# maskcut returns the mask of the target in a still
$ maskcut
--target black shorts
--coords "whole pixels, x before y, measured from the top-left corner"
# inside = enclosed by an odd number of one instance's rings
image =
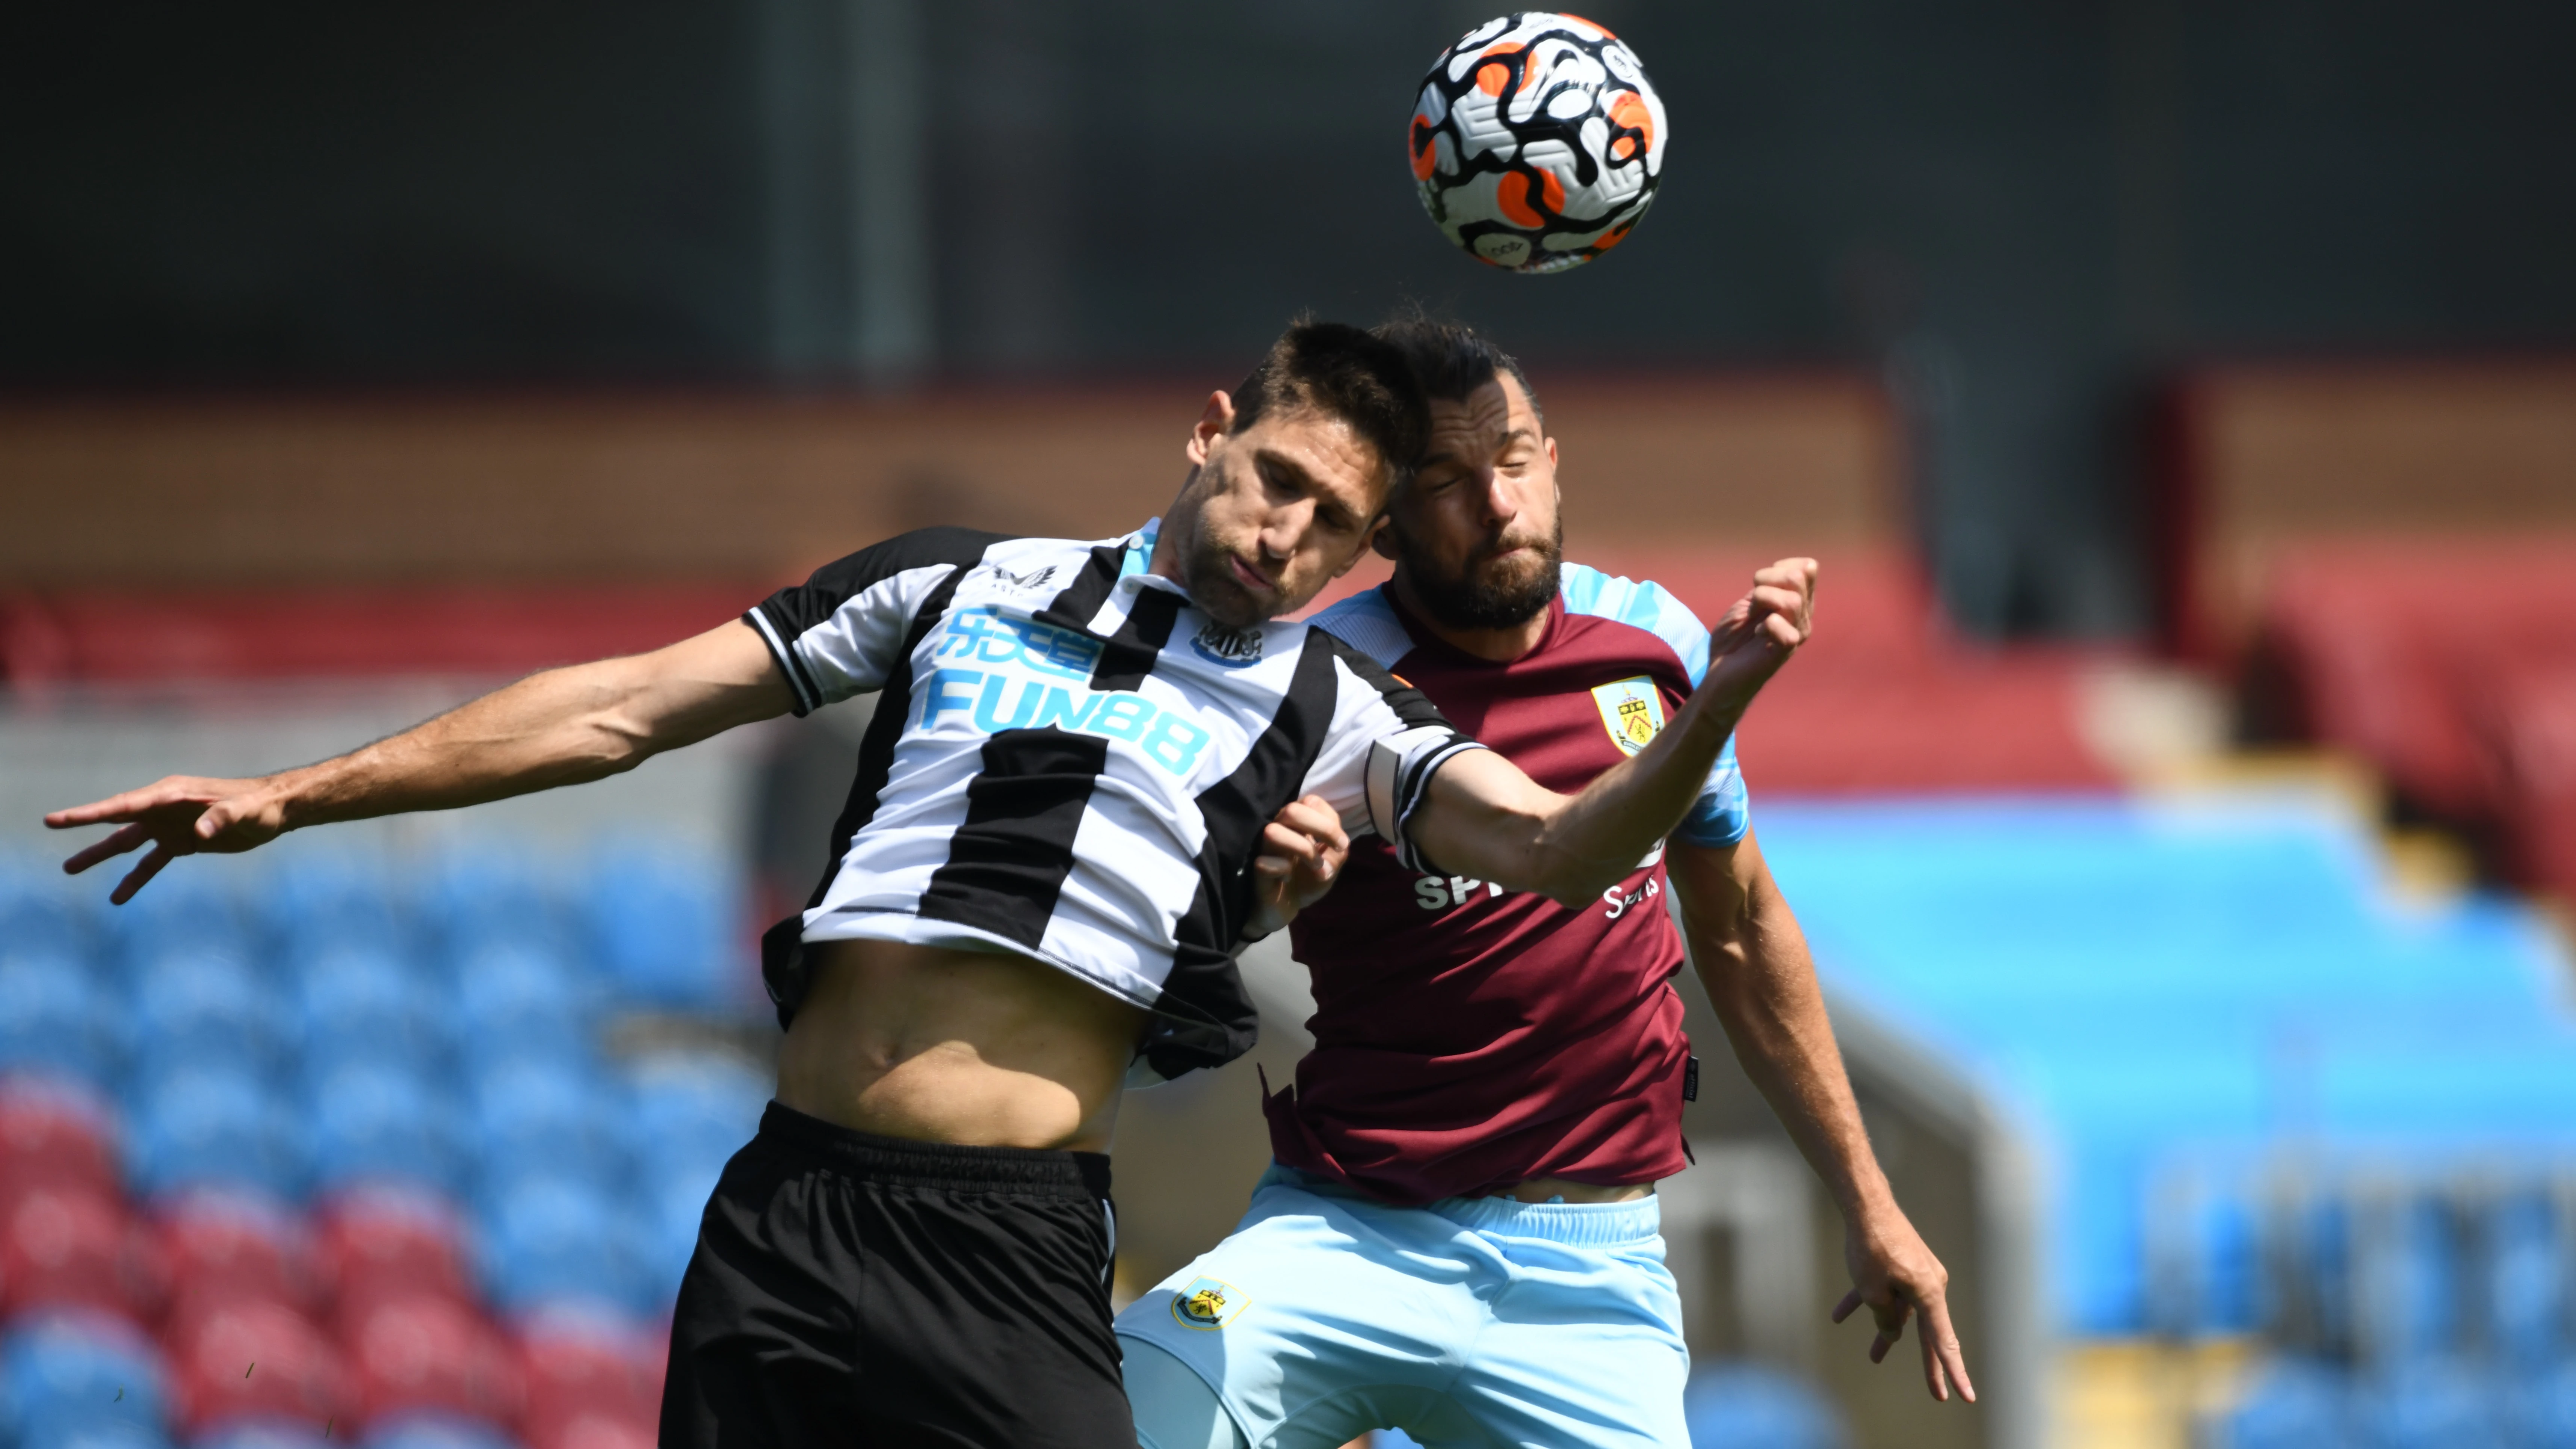
[[[965,1449],[1133,1449],[1135,1440],[1107,1298],[1115,1229],[1107,1157],[1095,1153],[950,1146],[889,1138],[838,1127],[771,1103],[755,1139],[730,1161],[711,1200],[677,1301],[660,1429],[661,1449],[847,1445]]]

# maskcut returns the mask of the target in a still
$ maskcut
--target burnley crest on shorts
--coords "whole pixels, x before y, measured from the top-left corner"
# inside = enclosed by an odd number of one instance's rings
[[[1186,1327],[1202,1330],[1222,1329],[1237,1316],[1249,1300],[1233,1285],[1211,1277],[1201,1277],[1193,1280],[1177,1292],[1172,1301],[1172,1313],[1175,1320]]]

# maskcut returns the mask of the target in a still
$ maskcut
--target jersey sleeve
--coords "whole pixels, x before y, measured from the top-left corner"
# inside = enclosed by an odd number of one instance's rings
[[[1409,825],[1439,767],[1462,752],[1486,747],[1457,731],[1425,695],[1334,635],[1317,630],[1332,652],[1336,695],[1331,728],[1299,791],[1319,795],[1330,802],[1351,834],[1374,833],[1385,839],[1408,868],[1424,873],[1435,872],[1409,834]]]
[[[919,530],[897,536],[821,567],[805,583],[782,589],[746,612],[744,619],[760,634],[790,684],[796,715],[803,716],[824,705],[881,688],[897,665],[907,626],[922,603],[957,567],[973,564],[1006,535],[945,527]]]
[[[1566,605],[1571,612],[1612,619],[1657,635],[1673,651],[1694,690],[1702,681],[1710,665],[1711,635],[1688,607],[1658,584],[1609,575],[1572,563],[1564,568]],[[1682,824],[1673,833],[1673,838],[1701,846],[1729,846],[1741,841],[1750,828],[1749,801],[1737,760],[1735,739],[1729,738]]]

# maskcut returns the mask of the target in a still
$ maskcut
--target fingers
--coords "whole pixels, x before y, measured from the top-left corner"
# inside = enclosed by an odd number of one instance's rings
[[[1977,1395],[1964,1365],[1964,1356],[1946,1310],[1945,1297],[1936,1293],[1926,1297],[1921,1306],[1926,1373],[1936,1399],[1947,1399],[1947,1388],[1954,1387],[1962,1399],[1974,1403]]]
[[[80,874],[98,863],[129,851],[151,839],[150,828],[141,824],[130,824],[78,851],[64,861],[63,869],[66,874]]]
[[[1845,1295],[1832,1312],[1830,1321],[1835,1324],[1840,1324],[1862,1305],[1864,1298],[1859,1290],[1855,1289]]]
[[[153,878],[177,856],[168,847],[156,844],[155,848],[141,860],[115,889],[110,896],[111,903],[120,906],[128,902]]]
[[[1884,1303],[1872,1302],[1871,1307],[1877,1330],[1869,1355],[1873,1364],[1883,1363],[1887,1355],[1902,1338],[1905,1324],[1911,1310],[1910,1305],[1899,1298]]]
[[[1806,602],[1804,596],[1790,589],[1767,586],[1758,586],[1747,596],[1753,605],[1752,616],[1758,619],[1767,616],[1781,618],[1803,629],[1806,615]]]
[[[1284,807],[1274,822],[1300,832],[1313,839],[1329,852],[1347,851],[1349,842],[1338,812],[1322,796],[1309,794]]]
[[[1322,862],[1323,848],[1313,837],[1275,821],[1264,827],[1262,846],[1263,852],[1257,864],[1267,874],[1286,874],[1289,869],[1298,866],[1315,868]]]
[[[68,829],[91,824],[127,821],[144,810],[165,802],[157,786],[141,790],[125,792],[104,800],[48,813],[43,819],[48,829]]]

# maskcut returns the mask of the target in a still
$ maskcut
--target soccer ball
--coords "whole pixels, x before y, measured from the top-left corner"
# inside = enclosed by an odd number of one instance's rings
[[[1664,109],[1633,52],[1606,29],[1573,15],[1520,11],[1478,26],[1444,52],[1426,75],[1410,128],[1410,157],[1424,207],[1451,240],[1487,264],[1519,272],[1546,273],[1576,266],[1618,245],[1646,212],[1659,181],[1667,132]]]

